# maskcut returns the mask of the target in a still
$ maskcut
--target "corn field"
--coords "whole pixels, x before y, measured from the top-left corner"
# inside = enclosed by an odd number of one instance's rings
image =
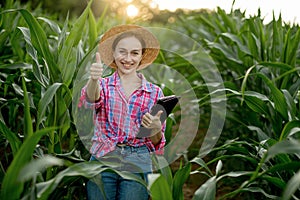
[[[179,167],[168,165],[156,171],[157,178],[148,186],[152,200],[178,200],[185,199],[184,185],[188,187],[192,181],[195,188],[191,200],[234,199],[280,199],[285,200],[300,199],[300,79],[300,30],[298,25],[284,23],[280,17],[265,25],[259,11],[256,16],[248,17],[239,10],[233,10],[228,14],[220,8],[215,12],[202,12],[198,14],[181,14],[174,23],[155,25],[182,33],[197,42],[210,57],[221,75],[222,83],[218,82],[207,84],[205,73],[200,72],[181,56],[162,50],[156,62],[163,63],[184,76],[196,94],[200,114],[196,137],[185,153],[178,158]],[[79,90],[87,81],[86,68],[92,62],[101,34],[110,27],[123,22],[117,18],[109,17],[109,13],[103,12],[99,18],[95,17],[91,8],[91,0],[78,18],[57,19],[55,15],[46,14],[39,8],[34,10],[16,1],[8,0],[0,9],[0,98],[1,188],[0,199],[86,199],[85,182],[107,168],[89,161],[89,153],[79,135],[76,100]],[[200,150],[212,115],[211,111],[212,101],[226,103],[225,122],[215,146],[205,155]],[[179,106],[167,120],[166,139],[170,143],[181,119]],[[157,71],[161,80],[152,80],[161,83],[169,77],[168,72]],[[122,176],[146,184],[131,174],[115,171]],[[150,26],[151,22],[143,21],[141,25]],[[165,96],[173,92],[164,88]],[[177,43],[176,39],[166,35],[165,37]],[[191,48],[186,51],[192,53],[196,50]]]

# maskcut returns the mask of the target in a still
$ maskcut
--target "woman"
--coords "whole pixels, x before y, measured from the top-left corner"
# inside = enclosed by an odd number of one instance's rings
[[[149,113],[152,107],[163,94],[161,88],[147,81],[143,75],[138,71],[150,65],[156,58],[159,52],[159,43],[153,34],[144,28],[134,25],[120,25],[112,28],[104,34],[99,43],[99,53],[96,53],[96,63],[93,63],[90,68],[90,78],[87,84],[82,90],[81,103],[87,107],[91,107],[96,110],[94,134],[90,151],[92,161],[110,156],[118,156],[123,160],[122,165],[118,170],[130,171],[137,174],[142,170],[144,178],[147,182],[147,174],[151,173],[152,169],[152,165],[150,153],[162,153],[165,143],[164,132],[165,126],[161,123],[160,118],[162,111],[158,111],[154,116]],[[106,171],[101,173],[104,194],[100,190],[96,183],[89,181],[87,185],[88,199],[125,199],[136,200],[148,199],[149,196],[146,187],[135,181],[124,179],[115,173]],[[102,62],[115,70],[113,74],[106,78],[102,78],[103,68]],[[149,137],[137,138],[136,136],[141,126],[151,130]],[[137,167],[133,169],[133,165]]]

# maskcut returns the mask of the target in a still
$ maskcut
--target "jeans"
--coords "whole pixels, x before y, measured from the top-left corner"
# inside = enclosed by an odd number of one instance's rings
[[[141,184],[135,181],[122,178],[120,175],[111,171],[105,171],[99,174],[101,175],[95,177],[87,182],[87,194],[88,200],[148,200],[149,196],[147,188]],[[109,161],[121,162],[121,166],[114,169],[121,171],[129,171],[137,175],[142,175],[142,177],[147,183],[147,175],[152,172],[152,163],[150,155],[146,146],[136,147],[124,146],[126,147],[117,147],[115,151],[109,153],[109,156],[115,157],[119,157],[121,159],[110,159]],[[97,160],[93,155],[90,160]]]

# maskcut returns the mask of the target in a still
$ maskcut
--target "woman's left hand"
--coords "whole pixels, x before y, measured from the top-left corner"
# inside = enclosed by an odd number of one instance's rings
[[[151,129],[151,136],[152,136],[160,132],[162,128],[162,124],[160,120],[160,117],[163,112],[161,109],[160,112],[159,110],[155,116],[151,115],[148,111],[142,118],[142,123],[143,127],[150,129]]]

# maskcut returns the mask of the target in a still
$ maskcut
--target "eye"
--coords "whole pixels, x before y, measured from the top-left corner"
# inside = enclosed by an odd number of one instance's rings
[[[136,55],[140,55],[140,52],[139,51],[136,51],[132,52],[132,54],[138,56]]]
[[[121,50],[120,49],[119,54],[124,55],[128,54],[127,53],[125,50]]]

